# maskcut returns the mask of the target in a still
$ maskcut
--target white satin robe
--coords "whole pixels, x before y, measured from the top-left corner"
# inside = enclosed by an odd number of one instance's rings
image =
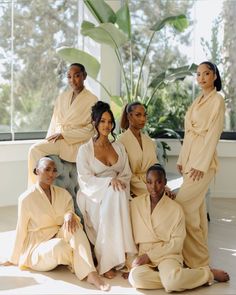
[[[126,253],[136,253],[136,248],[133,239],[129,211],[129,183],[131,175],[127,156],[124,148],[122,144],[118,142],[112,143],[113,147],[118,155],[118,161],[113,165],[109,167],[94,157],[94,152],[93,139],[80,147],[77,159],[78,178],[80,189],[77,195],[77,201],[84,218],[86,232],[91,242],[94,246],[95,252],[98,262],[98,270],[100,274],[104,273],[115,267],[122,266],[126,260]],[[114,191],[110,183],[113,177],[122,180],[126,185],[126,190],[118,191]]]

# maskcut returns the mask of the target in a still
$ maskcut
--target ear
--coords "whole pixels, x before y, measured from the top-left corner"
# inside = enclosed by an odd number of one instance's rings
[[[214,82],[217,78],[217,75],[215,73],[214,76]]]
[[[83,75],[83,79],[86,80],[87,76],[87,72],[84,72]]]

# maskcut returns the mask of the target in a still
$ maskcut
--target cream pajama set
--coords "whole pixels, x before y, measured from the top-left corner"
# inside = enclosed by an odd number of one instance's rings
[[[133,287],[145,289],[157,289],[164,288],[166,292],[177,291],[182,291],[188,289],[192,289],[213,281],[213,275],[208,266],[195,269],[183,268],[183,262],[182,251],[184,240],[186,235],[184,214],[180,205],[176,202],[170,199],[166,194],[161,198],[151,214],[151,210],[150,195],[145,195],[133,199],[131,202],[131,218],[134,238],[139,250],[138,255],[147,254],[151,262],[150,264],[138,266],[131,269],[129,277],[129,281]]]
[[[218,167],[218,162],[217,158],[216,147],[223,129],[224,123],[225,104],[222,96],[215,89],[205,98],[201,96],[197,97],[186,113],[185,122],[185,136],[177,164],[182,165],[183,171],[183,183],[177,195],[176,200],[183,208],[185,215],[187,236],[184,242],[183,251],[184,261],[187,266],[193,268],[205,266],[209,265],[209,255],[207,242],[208,228],[205,204],[205,197],[206,193]],[[191,167],[204,172],[204,177],[199,180],[194,181],[189,176]]]
[[[156,152],[156,148],[155,144],[152,139],[148,136],[142,133],[141,132],[142,149],[140,146],[138,141],[130,129],[128,129],[123,133],[121,134],[118,140],[124,145],[128,156],[129,162],[130,167],[132,172],[132,175],[130,183],[130,190],[133,197],[138,196],[147,193],[146,182],[146,172],[150,166],[158,162]]]
[[[18,218],[16,232],[16,236],[13,251],[9,262],[17,265],[22,269],[30,268],[39,271],[48,271],[54,269],[58,264],[68,265],[80,280],[84,279],[89,273],[96,270],[93,263],[89,242],[83,230],[79,217],[75,215],[77,219],[79,227],[74,234],[69,233],[63,226],[65,214],[74,212],[72,197],[65,189],[52,185],[51,187],[52,203],[50,203],[42,188],[37,183],[20,196],[18,203]]]
[[[57,155],[62,159],[71,162],[76,162],[76,158],[79,146],[89,140],[94,134],[94,130],[91,121],[91,108],[97,101],[97,97],[88,90],[85,87],[77,96],[71,104],[73,94],[73,90],[70,90],[61,94],[56,101],[53,114],[47,135],[48,137],[56,133],[60,133],[63,135],[64,139],[57,140],[55,143],[47,141],[46,139],[39,142],[30,147],[28,158],[28,186],[36,182],[36,175],[32,174],[37,161],[44,156],[53,154]]]

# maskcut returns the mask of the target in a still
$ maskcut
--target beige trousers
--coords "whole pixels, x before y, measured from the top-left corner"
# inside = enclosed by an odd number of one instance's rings
[[[203,285],[207,283],[213,283],[213,275],[208,266],[196,269],[183,268],[181,264],[177,260],[173,259],[164,259],[158,266],[158,271],[148,265],[144,265],[133,268],[130,272],[129,277],[129,281],[132,286],[136,288],[147,289],[159,289],[164,288],[166,292],[178,291],[182,291],[188,289],[192,289]]]
[[[177,195],[176,200],[182,207],[184,211],[185,215],[186,225],[186,230],[187,234],[184,242],[183,251],[184,261],[187,266],[191,268],[196,268],[210,265],[209,264],[209,255],[207,239],[208,235],[208,227],[206,211],[205,200],[205,196],[209,187],[209,185],[214,176],[215,171],[212,169],[205,173],[203,178],[198,181],[193,181],[189,176],[189,174],[183,174],[183,183]]]
[[[86,236],[82,228],[79,228],[73,235],[65,231],[62,226],[56,237],[42,243],[34,250],[31,256],[31,268],[37,271],[49,271],[53,269],[60,264],[64,265],[68,265],[80,280],[84,279],[91,272],[96,271],[91,254],[90,245]]]
[[[32,186],[31,185],[36,183],[36,176],[33,172],[34,169],[38,160],[43,157],[47,155],[58,155],[60,154],[60,150],[61,140],[57,140],[55,143],[47,141],[48,140],[43,140],[31,146],[29,150],[28,157],[28,187]]]

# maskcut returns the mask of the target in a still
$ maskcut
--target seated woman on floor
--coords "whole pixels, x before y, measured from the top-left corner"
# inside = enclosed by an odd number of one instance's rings
[[[211,269],[207,266],[200,267],[191,269],[183,267],[183,258],[182,253],[183,245],[186,234],[184,213],[180,205],[165,194],[166,176],[164,168],[160,164],[155,164],[149,168],[146,174],[147,188],[148,192],[146,195],[135,198],[131,201],[131,215],[134,238],[138,248],[138,257],[133,261],[131,270],[129,276],[129,281],[133,287],[145,289],[157,289],[164,288],[166,292],[189,290],[205,284],[211,285],[214,279],[220,282],[224,282],[229,280],[229,275],[221,270]]]
[[[57,174],[57,170],[54,161],[49,158],[45,157],[39,160],[34,171],[37,178],[37,183],[20,196],[18,206],[18,218],[16,231],[16,235],[13,252],[9,261],[4,263],[5,266],[13,265],[17,265],[22,269],[30,268],[37,271],[48,271],[54,269],[58,264],[67,265],[73,271],[80,281],[87,277],[87,281],[103,291],[107,291],[109,287],[101,278],[97,273],[93,263],[89,242],[84,232],[78,216],[74,214],[73,201],[71,196],[65,189],[52,185]]]
[[[115,275],[115,269],[123,267],[126,261],[126,254],[137,252],[133,239],[129,213],[129,184],[131,176],[128,160],[124,147],[120,142],[116,142],[114,136],[115,122],[114,117],[109,105],[99,100],[92,108],[92,119],[97,135],[87,143],[81,146],[79,149],[77,160],[78,178],[80,189],[77,196],[78,204],[84,218],[85,229],[90,241],[94,245],[94,249],[98,264],[98,271],[106,277],[112,279]],[[109,140],[110,133],[113,138],[113,142]]]

